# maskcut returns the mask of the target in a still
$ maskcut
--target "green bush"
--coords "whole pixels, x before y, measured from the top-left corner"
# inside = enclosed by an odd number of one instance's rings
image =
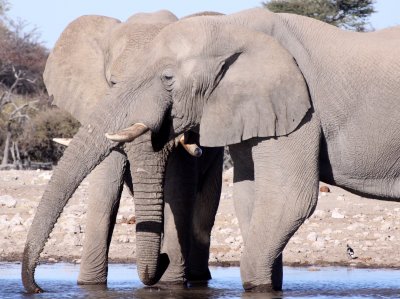
[[[57,137],[68,138],[72,137],[77,131],[80,125],[74,118],[67,113],[57,108],[49,108],[45,110],[38,112],[36,116],[29,121],[25,126],[24,131],[19,141],[22,154],[32,161],[51,162],[56,163],[63,153],[65,146],[60,145],[51,140]]]

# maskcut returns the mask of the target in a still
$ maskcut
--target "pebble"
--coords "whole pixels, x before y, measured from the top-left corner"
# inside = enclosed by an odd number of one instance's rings
[[[316,232],[312,232],[307,235],[307,240],[312,241],[317,241],[318,237],[318,236]]]
[[[329,193],[330,191],[330,190],[328,186],[321,186],[320,188],[320,192],[325,193]]]
[[[336,207],[332,212],[332,216],[330,217],[337,219],[341,219],[345,218],[344,214],[340,213],[338,209]]]
[[[4,206],[8,208],[15,208],[17,204],[17,200],[15,200],[12,196],[8,195],[3,195],[1,196],[0,197],[0,206]]]

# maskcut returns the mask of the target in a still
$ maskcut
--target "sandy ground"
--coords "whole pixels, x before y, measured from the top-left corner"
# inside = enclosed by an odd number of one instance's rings
[[[400,267],[400,203],[362,198],[336,187],[329,186],[331,193],[320,193],[318,205],[314,213],[291,239],[284,252],[284,264],[289,265],[310,265],[314,266],[335,265],[349,265],[359,267]],[[36,207],[51,175],[51,171],[12,171],[0,171],[0,261],[19,261],[22,253],[27,231],[32,221]],[[61,261],[73,261],[79,263],[85,231],[86,205],[88,182],[84,181],[68,204],[54,229],[42,255],[43,261],[52,262]],[[224,173],[224,183],[221,201],[212,235],[210,262],[214,264],[238,264],[243,244],[233,206],[232,191],[232,169]],[[131,262],[135,257],[135,224],[130,224],[129,220],[134,216],[134,204],[128,193],[124,191],[110,252],[111,261],[124,261]],[[354,249],[357,259],[349,259],[346,253],[347,243]]]

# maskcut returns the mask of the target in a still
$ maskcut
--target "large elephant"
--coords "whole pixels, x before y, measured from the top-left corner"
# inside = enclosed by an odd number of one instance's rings
[[[113,77],[121,77],[128,72],[134,73],[136,69],[130,69],[129,63],[154,37],[164,26],[177,20],[173,14],[167,11],[161,11],[154,13],[142,13],[133,15],[124,23],[112,18],[96,16],[84,16],[71,23],[66,29],[58,41],[48,60],[44,76],[47,89],[54,98],[54,104],[69,112],[85,126],[91,126],[91,115],[101,108],[106,95],[111,89]],[[161,280],[170,283],[183,283],[187,280],[207,280],[211,278],[208,266],[210,235],[218,205],[220,195],[223,149],[203,149],[203,155],[199,158],[192,157],[181,148],[174,145],[168,164],[164,180],[165,202],[162,252],[168,256],[169,265]],[[88,211],[82,259],[78,280],[78,284],[102,284],[107,282],[108,253],[121,194],[123,182],[132,190],[132,175],[134,181],[136,174],[129,169],[138,165],[141,160],[139,146],[132,146],[125,151],[119,149],[112,151],[104,161],[94,169],[90,179]],[[46,209],[54,209],[50,203],[44,211],[40,209],[35,217],[39,221],[45,217]],[[137,206],[138,224],[140,227],[142,210]],[[139,202],[140,186],[137,187],[135,202]],[[31,237],[35,238],[36,232],[32,226]],[[84,152],[76,152],[76,159],[83,162],[77,158]],[[197,14],[217,14],[209,12]]]
[[[241,261],[241,275],[245,290],[262,291],[282,288],[282,252],[290,238],[316,207],[319,180],[370,196],[398,200],[400,196],[400,124],[398,120],[400,83],[400,27],[369,33],[348,32],[310,18],[288,14],[275,14],[263,9],[255,9],[220,18],[208,17],[182,21],[169,25],[154,40],[150,56],[156,58],[150,63],[144,60],[141,68],[151,70],[145,73],[146,86],[135,80],[136,87],[125,101],[136,107],[142,101],[151,97],[153,101],[151,108],[136,115],[136,109],[129,108],[132,112],[129,117],[132,127],[143,124],[155,134],[163,128],[164,121],[171,119],[174,135],[199,126],[200,144],[206,146],[230,146],[235,167],[234,186],[237,210],[245,245]],[[120,137],[119,131],[107,135],[112,141]]]

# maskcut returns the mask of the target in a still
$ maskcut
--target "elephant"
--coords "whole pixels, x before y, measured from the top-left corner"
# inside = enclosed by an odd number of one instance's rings
[[[154,58],[151,63],[148,58],[140,62],[141,69],[152,70],[144,74],[146,85],[136,78],[131,78],[137,86],[124,101],[131,113],[127,121],[129,125],[121,130],[110,128],[106,137],[113,141],[134,142],[136,134],[124,139],[122,133],[140,125],[152,131],[154,141],[164,129],[165,121],[170,122],[170,138],[189,130],[196,130],[200,136],[200,145],[208,147],[229,146],[234,165],[234,199],[244,241],[244,250],[240,262],[242,283],[245,290],[264,292],[283,289],[282,252],[291,237],[315,209],[318,197],[318,183],[322,181],[370,197],[399,201],[400,149],[400,125],[397,119],[400,109],[398,104],[400,63],[400,27],[365,33],[349,32],[310,18],[289,14],[275,14],[265,9],[254,9],[223,17],[205,17],[179,21],[164,28],[153,41],[149,56]],[[146,98],[154,101],[138,114],[136,108]]]
[[[46,87],[54,99],[53,103],[72,114],[84,126],[90,126],[92,114],[100,108],[106,95],[111,89],[113,76],[123,76],[124,72],[136,70],[129,68],[129,60],[148,44],[161,29],[168,24],[178,20],[170,11],[159,11],[154,13],[141,13],[133,15],[125,22],[106,17],[94,16],[84,16],[71,23],[66,29],[58,41],[47,62],[44,76]],[[204,281],[211,278],[208,263],[211,232],[219,202],[221,188],[223,149],[203,149],[201,158],[192,157],[180,146],[175,146],[168,160],[164,186],[165,194],[163,243],[162,252],[168,255],[169,265],[162,277],[164,283],[184,284],[188,280]],[[133,147],[125,151],[120,148],[113,151],[96,167],[90,177],[88,211],[83,251],[78,280],[78,284],[103,284],[107,283],[108,253],[120,200],[123,182],[127,185],[132,193],[134,176],[130,170],[139,158],[129,159],[127,155],[136,156],[128,152],[137,150]],[[208,15],[217,13],[206,12],[194,15]]]

